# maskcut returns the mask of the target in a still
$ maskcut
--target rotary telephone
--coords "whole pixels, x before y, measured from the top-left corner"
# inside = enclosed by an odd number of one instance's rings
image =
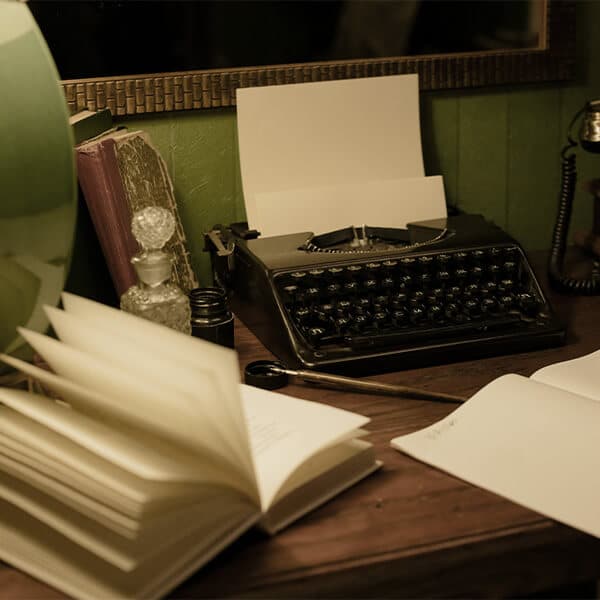
[[[588,184],[589,191],[594,195],[594,217],[592,231],[575,237],[575,241],[592,259],[590,278],[574,278],[564,274],[564,263],[568,231],[571,215],[577,177],[575,148],[579,143],[584,150],[594,153],[600,153],[600,100],[594,100],[586,103],[584,107],[577,112],[570,123],[567,136],[567,145],[561,150],[561,186],[557,216],[553,234],[548,269],[550,282],[555,289],[564,292],[583,295],[593,295],[600,294],[600,181],[596,180]],[[572,135],[572,131],[582,114],[584,118],[576,141]]]

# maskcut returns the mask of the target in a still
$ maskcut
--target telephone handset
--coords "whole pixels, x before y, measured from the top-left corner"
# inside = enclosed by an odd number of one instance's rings
[[[558,290],[575,294],[590,295],[600,294],[600,234],[600,192],[596,191],[594,208],[595,214],[593,230],[583,245],[591,253],[593,262],[591,278],[579,279],[566,276],[563,272],[567,238],[577,177],[576,168],[576,155],[573,150],[579,143],[583,149],[595,153],[600,153],[600,100],[592,100],[576,113],[569,126],[567,138],[568,142],[561,152],[562,167],[561,172],[561,186],[558,211],[552,241],[548,270],[550,282]],[[574,126],[582,115],[584,116],[577,142],[571,134]]]

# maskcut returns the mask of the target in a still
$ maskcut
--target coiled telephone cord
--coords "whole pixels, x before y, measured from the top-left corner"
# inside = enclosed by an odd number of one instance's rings
[[[577,279],[564,276],[563,270],[567,239],[577,178],[576,167],[576,155],[566,153],[577,144],[570,142],[561,153],[562,160],[561,167],[561,187],[557,217],[552,239],[548,271],[551,284],[559,291],[583,295],[594,295],[600,293],[600,279]]]

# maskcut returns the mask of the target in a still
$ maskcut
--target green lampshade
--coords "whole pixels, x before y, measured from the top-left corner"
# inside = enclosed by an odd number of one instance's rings
[[[28,348],[15,329],[20,325],[38,331],[47,330],[48,322],[42,309],[42,304],[57,305],[69,269],[76,219],[76,182],[72,135],[68,120],[68,111],[56,68],[43,38],[26,4],[14,1],[0,0],[0,351],[27,357]]]

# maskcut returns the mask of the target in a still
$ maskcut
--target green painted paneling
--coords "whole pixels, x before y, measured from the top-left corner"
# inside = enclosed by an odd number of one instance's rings
[[[431,93],[423,94],[421,101],[421,118],[423,153],[427,175],[443,175],[447,202],[451,206],[456,206],[458,202],[458,121],[459,101],[458,96],[455,92],[450,94]]]
[[[556,211],[559,181],[559,152],[561,141],[560,106],[560,91],[556,89],[537,89],[516,90],[508,94],[508,111],[509,129],[507,138],[508,164],[506,177],[507,193],[507,231],[523,243],[526,249],[543,248],[549,247]]]
[[[480,213],[501,227],[506,226],[506,201],[507,185],[506,178],[508,159],[507,155],[508,137],[508,101],[506,92],[495,92],[491,93],[470,93],[459,100],[458,121],[458,159],[456,167],[457,187],[457,206],[463,211]]]
[[[201,283],[205,285],[209,283],[207,276],[209,265],[208,255],[203,252],[204,244],[204,234],[216,223],[228,223],[236,220],[241,200],[236,185],[237,147],[234,143],[235,121],[233,112],[229,110],[220,110],[212,114],[193,112],[186,114],[173,125],[173,130],[175,141],[172,148],[174,166],[172,171],[182,219],[187,235],[194,263],[200,274]]]

